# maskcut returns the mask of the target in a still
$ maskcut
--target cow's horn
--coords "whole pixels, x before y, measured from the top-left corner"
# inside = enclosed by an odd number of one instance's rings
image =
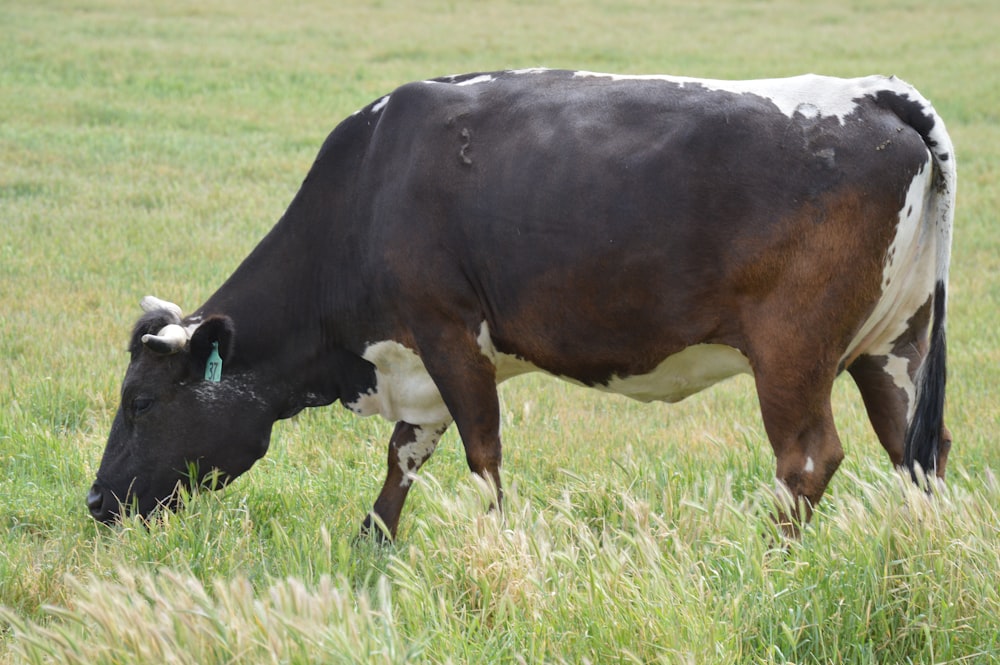
[[[179,325],[175,324],[168,324],[159,331],[157,335],[147,334],[143,335],[141,339],[142,343],[152,351],[163,354],[173,354],[183,349],[187,344],[189,339],[189,335],[186,329]]]
[[[182,311],[179,306],[171,302],[163,300],[151,295],[147,295],[141,299],[140,305],[144,312],[149,312],[161,309],[169,311],[175,314],[179,320],[182,318]]]

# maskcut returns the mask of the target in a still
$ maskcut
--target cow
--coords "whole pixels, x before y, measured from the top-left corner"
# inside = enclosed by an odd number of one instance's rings
[[[330,133],[285,214],[215,293],[187,317],[171,302],[148,297],[132,334],[120,402],[87,504],[93,517],[104,523],[176,503],[179,488],[214,478],[224,484],[245,472],[267,452],[273,423],[309,408],[339,403],[362,417],[378,414],[396,424],[388,445],[387,478],[361,529],[394,539],[410,485],[450,424],[456,424],[470,469],[488,482],[501,506],[499,382],[532,370],[641,401],[676,402],[732,375],[751,373],[784,500],[775,515],[792,534],[809,518],[844,456],[830,407],[833,381],[846,370],[856,382],[873,428],[890,461],[925,486],[943,476],[952,438],[943,421],[946,370],[946,297],[956,185],[955,151],[940,116],[914,88],[895,77],[833,78],[818,75],[739,81],[533,69],[461,75],[408,83],[351,115]]]

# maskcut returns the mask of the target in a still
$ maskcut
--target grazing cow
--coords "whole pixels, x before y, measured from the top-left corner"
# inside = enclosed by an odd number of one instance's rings
[[[178,483],[197,482],[213,470],[225,482],[245,472],[267,451],[273,422],[337,400],[360,416],[379,414],[397,424],[389,442],[387,479],[364,526],[378,520],[392,537],[411,482],[453,420],[461,437],[470,468],[500,490],[501,446],[497,383],[533,370],[644,401],[674,402],[738,373],[752,373],[780,484],[795,500],[779,514],[789,531],[810,515],[843,457],[829,402],[834,379],[846,369],[858,385],[876,434],[895,465],[943,476],[951,438],[943,423],[946,291],[956,180],[954,149],[940,117],[914,88],[895,78],[838,79],[811,75],[778,80],[728,81],[546,70],[524,70],[454,76],[404,85],[346,119],[330,134],[285,215],[213,296],[186,318],[174,304],[148,297],[133,334],[120,404],[87,506],[96,519],[108,523],[132,509],[143,515],[174,499]]]

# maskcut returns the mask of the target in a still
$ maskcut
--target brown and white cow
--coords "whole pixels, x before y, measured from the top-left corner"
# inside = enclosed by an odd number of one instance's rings
[[[501,446],[497,383],[533,370],[644,401],[676,401],[737,373],[753,374],[767,434],[777,458],[777,478],[800,505],[788,518],[807,518],[844,456],[831,413],[831,384],[844,369],[853,376],[892,464],[943,476],[951,438],[943,424],[946,292],[956,181],[954,149],[940,117],[916,90],[898,79],[878,76],[847,80],[811,75],[785,79],[732,81],[543,70],[525,70],[455,76],[407,84],[347,118],[329,136],[285,215],[217,292],[187,318],[175,305],[151,298],[133,333],[119,409],[87,504],[96,519],[109,522],[133,508],[143,515],[171,499],[192,468],[234,479],[267,452],[273,422],[338,400],[360,415],[378,414],[397,423],[389,445],[388,475],[372,512],[394,536],[410,483],[444,431],[455,421],[472,471],[500,487]]]

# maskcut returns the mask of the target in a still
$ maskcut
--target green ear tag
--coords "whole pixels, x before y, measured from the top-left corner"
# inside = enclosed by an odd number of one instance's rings
[[[213,342],[213,347],[208,359],[205,372],[205,380],[218,383],[221,379],[222,367],[222,360],[218,352],[218,342]]]

